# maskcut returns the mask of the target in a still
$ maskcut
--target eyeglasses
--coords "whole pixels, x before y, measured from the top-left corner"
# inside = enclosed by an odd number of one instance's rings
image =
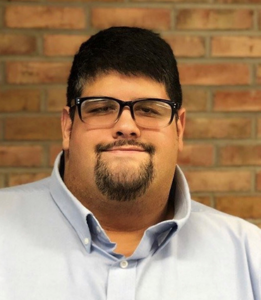
[[[139,127],[154,129],[165,127],[171,124],[175,115],[180,107],[180,104],[168,100],[153,98],[140,99],[133,101],[124,101],[109,97],[84,97],[82,98],[77,98],[72,101],[72,105],[70,109],[76,106],[78,109],[78,113],[81,120],[83,122],[94,128],[104,128],[113,126],[119,119],[125,106],[129,107],[133,119]]]

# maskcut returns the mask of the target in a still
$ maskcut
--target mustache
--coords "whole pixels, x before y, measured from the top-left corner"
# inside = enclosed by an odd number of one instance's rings
[[[145,151],[149,153],[151,155],[155,154],[155,147],[151,144],[146,143],[138,142],[134,140],[121,140],[106,144],[97,144],[95,148],[96,154],[98,154],[102,152],[110,150],[115,147],[126,146],[130,145],[132,146],[136,146],[141,148]]]

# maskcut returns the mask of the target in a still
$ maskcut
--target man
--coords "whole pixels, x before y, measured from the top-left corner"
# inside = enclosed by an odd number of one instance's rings
[[[100,32],[81,45],[79,51],[75,56],[68,82],[67,104],[62,113],[63,154],[58,156],[51,177],[38,182],[2,190],[0,194],[1,203],[0,232],[0,299],[7,300],[25,299],[29,300],[48,299],[63,300],[102,299],[123,300],[168,300],[172,299],[187,300],[261,300],[261,231],[251,224],[192,201],[184,175],[177,165],[177,156],[183,145],[182,141],[185,124],[185,109],[181,107],[182,95],[176,62],[169,45],[153,32],[141,28],[114,27]]]

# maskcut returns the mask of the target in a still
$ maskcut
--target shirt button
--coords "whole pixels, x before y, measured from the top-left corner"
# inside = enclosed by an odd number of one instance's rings
[[[128,267],[128,261],[121,261],[120,264],[121,268],[123,268],[123,269]]]
[[[87,238],[84,239],[84,243],[86,246],[89,242],[89,239]]]

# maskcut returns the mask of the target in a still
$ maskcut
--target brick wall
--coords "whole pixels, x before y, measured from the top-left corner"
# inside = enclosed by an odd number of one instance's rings
[[[102,0],[98,1],[76,0],[1,0],[0,5],[0,142],[0,187],[9,186],[37,180],[50,174],[55,155],[61,150],[61,139],[59,113],[65,102],[65,87],[72,56],[82,41],[98,30],[113,25],[130,25],[146,27],[160,32],[173,48],[178,59],[181,78],[184,89],[184,105],[188,111],[185,149],[180,157],[179,162],[187,176],[194,198],[201,202],[229,213],[238,215],[261,226],[261,34],[261,0],[143,0]]]

